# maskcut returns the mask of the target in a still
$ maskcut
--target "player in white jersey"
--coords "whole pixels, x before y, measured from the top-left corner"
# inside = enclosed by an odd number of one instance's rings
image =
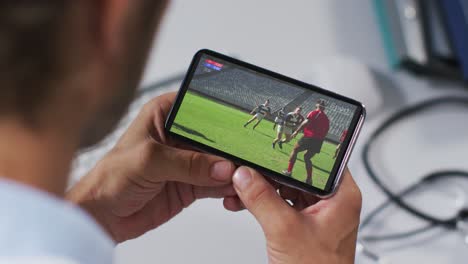
[[[274,121],[273,130],[275,129],[277,125],[282,125],[284,121],[285,113],[286,115],[285,111],[285,107],[284,107],[280,109],[277,113]]]
[[[258,125],[267,115],[271,115],[271,109],[269,106],[269,100],[267,99],[264,103],[256,107],[252,110],[250,114],[253,114],[253,117],[244,124],[244,128],[245,127],[249,124],[255,120],[257,120],[256,124],[253,127],[254,130]]]
[[[291,112],[285,115],[284,120],[282,125],[278,125],[277,133],[277,137],[275,139],[272,144],[272,146],[274,149],[277,142],[279,146],[282,150],[282,144],[288,142],[292,139],[291,135],[292,135],[296,127],[301,124],[304,120],[304,118],[301,114],[302,107],[297,107],[294,112]],[[285,138],[283,140],[282,137],[284,133]]]

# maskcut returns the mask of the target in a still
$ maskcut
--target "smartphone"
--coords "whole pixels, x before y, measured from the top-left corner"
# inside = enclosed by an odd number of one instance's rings
[[[181,141],[201,151],[217,155],[231,160],[237,165],[245,165],[253,168],[280,183],[322,197],[330,196],[337,188],[365,118],[365,108],[361,103],[310,84],[305,83],[262,68],[210,50],[200,50],[195,54],[178,94],[166,121],[165,128],[167,134],[176,140]]]

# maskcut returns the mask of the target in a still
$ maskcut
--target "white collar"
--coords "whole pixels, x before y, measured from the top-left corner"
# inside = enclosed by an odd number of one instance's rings
[[[111,264],[113,259],[114,243],[93,218],[80,208],[57,198],[47,193],[8,180],[0,180],[0,209],[2,213],[0,217],[0,257],[24,257],[45,256],[65,258],[82,264]]]

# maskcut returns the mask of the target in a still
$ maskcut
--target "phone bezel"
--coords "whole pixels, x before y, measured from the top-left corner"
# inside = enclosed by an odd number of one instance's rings
[[[217,155],[232,161],[237,165],[245,165],[253,168],[268,177],[280,183],[318,196],[324,198],[330,196],[335,192],[340,181],[364,121],[366,113],[364,105],[356,100],[340,95],[324,89],[280,74],[254,65],[207,49],[202,49],[195,54],[177,95],[176,99],[170,111],[165,124],[165,133],[174,139],[192,146],[201,151]],[[257,164],[225,152],[170,131],[183,99],[187,91],[200,59],[204,55],[220,59],[229,63],[234,64],[288,83],[349,103],[357,107],[349,128],[348,133],[343,143],[339,154],[333,167],[326,185],[323,190],[286,176]]]

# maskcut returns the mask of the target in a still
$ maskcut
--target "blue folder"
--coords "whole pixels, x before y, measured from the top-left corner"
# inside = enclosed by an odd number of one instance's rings
[[[460,64],[464,80],[468,82],[468,4],[468,0],[439,0],[444,16],[446,22],[447,28],[455,54]]]

